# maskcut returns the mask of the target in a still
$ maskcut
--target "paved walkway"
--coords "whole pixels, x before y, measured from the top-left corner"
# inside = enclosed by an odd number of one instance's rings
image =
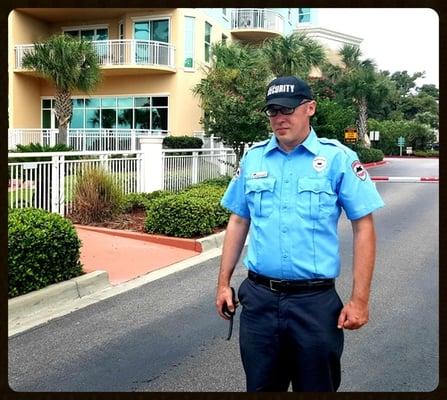
[[[116,285],[146,274],[153,271],[192,257],[198,255],[199,251],[187,249],[165,244],[161,244],[139,239],[137,235],[133,237],[116,236],[105,229],[104,232],[94,231],[84,227],[76,226],[76,230],[82,243],[80,260],[83,265],[84,271],[88,273],[98,270],[104,270],[108,272],[111,285]]]

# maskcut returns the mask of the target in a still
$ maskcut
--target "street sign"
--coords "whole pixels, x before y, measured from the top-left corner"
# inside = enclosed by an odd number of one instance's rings
[[[397,143],[400,149],[400,156],[402,156],[402,150],[405,145],[405,138],[402,136],[401,135],[398,139]]]
[[[369,137],[371,141],[379,141],[380,136],[380,132],[378,131],[370,131],[369,133]]]
[[[345,141],[349,143],[356,142],[358,139],[358,133],[356,128],[346,128],[344,132],[344,137]]]

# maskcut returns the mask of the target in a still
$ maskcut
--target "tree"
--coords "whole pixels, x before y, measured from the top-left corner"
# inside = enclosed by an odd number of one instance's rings
[[[416,84],[416,79],[424,77],[424,72],[417,72],[410,76],[406,70],[402,71],[396,71],[391,75],[390,79],[395,82],[397,88],[404,96],[410,93],[411,89],[415,88]]]
[[[72,115],[72,104],[71,97],[72,91],[79,90],[79,91],[90,92],[95,89],[101,79],[101,75],[98,57],[90,41],[80,40],[64,34],[61,34],[52,36],[45,41],[40,43],[35,43],[33,50],[23,56],[23,67],[39,72],[45,78],[54,84],[56,90],[55,97],[55,113],[59,126],[58,143],[67,144],[67,127]]]
[[[313,67],[321,67],[326,60],[326,55],[322,45],[307,36],[303,33],[295,33],[285,36],[281,36],[266,40],[261,47],[261,51],[269,69],[275,77],[295,75],[306,79],[311,71]]]
[[[212,45],[212,51],[213,57],[211,66],[205,68],[205,77],[193,89],[193,93],[200,98],[201,106],[204,113],[201,121],[207,135],[213,134],[221,138],[224,143],[232,147],[236,153],[237,165],[243,154],[245,146],[268,137],[268,120],[261,110],[265,103],[265,93],[269,72],[259,56],[259,52],[255,49],[238,43],[217,43]]]
[[[368,105],[369,103],[377,105],[386,98],[390,90],[389,82],[385,76],[378,73],[374,62],[372,59],[361,60],[361,50],[356,46],[346,44],[338,51],[343,63],[341,78],[337,84],[337,98],[343,100],[350,100],[356,107],[358,111],[358,127],[360,140],[367,145],[367,135]]]
[[[425,84],[420,87],[417,87],[416,90],[418,94],[425,94],[432,97],[437,100],[439,100],[439,89],[433,84]]]

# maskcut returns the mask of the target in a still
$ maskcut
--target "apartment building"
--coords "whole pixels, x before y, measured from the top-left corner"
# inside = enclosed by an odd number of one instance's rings
[[[17,142],[37,141],[35,134],[42,138],[57,127],[54,111],[54,98],[55,90],[52,84],[34,72],[23,68],[21,63],[24,54],[33,47],[33,43],[41,41],[56,33],[62,33],[91,40],[99,56],[103,79],[93,94],[73,93],[73,116],[69,125],[69,136],[92,134],[96,135],[106,131],[111,135],[191,135],[203,129],[200,123],[201,111],[198,98],[193,95],[191,89],[203,75],[203,67],[210,64],[210,48],[212,43],[220,41],[238,41],[256,43],[270,37],[289,34],[296,28],[302,11],[298,8],[258,9],[200,8],[17,8],[10,13],[8,20],[9,104],[9,127]]]

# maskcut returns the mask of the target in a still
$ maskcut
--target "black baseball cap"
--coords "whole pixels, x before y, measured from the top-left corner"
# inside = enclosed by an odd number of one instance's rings
[[[263,109],[265,110],[269,105],[277,105],[287,107],[297,107],[303,100],[308,99],[312,100],[313,96],[312,92],[308,84],[304,81],[294,76],[288,76],[284,77],[279,77],[270,82],[267,88],[266,97],[266,104]]]

